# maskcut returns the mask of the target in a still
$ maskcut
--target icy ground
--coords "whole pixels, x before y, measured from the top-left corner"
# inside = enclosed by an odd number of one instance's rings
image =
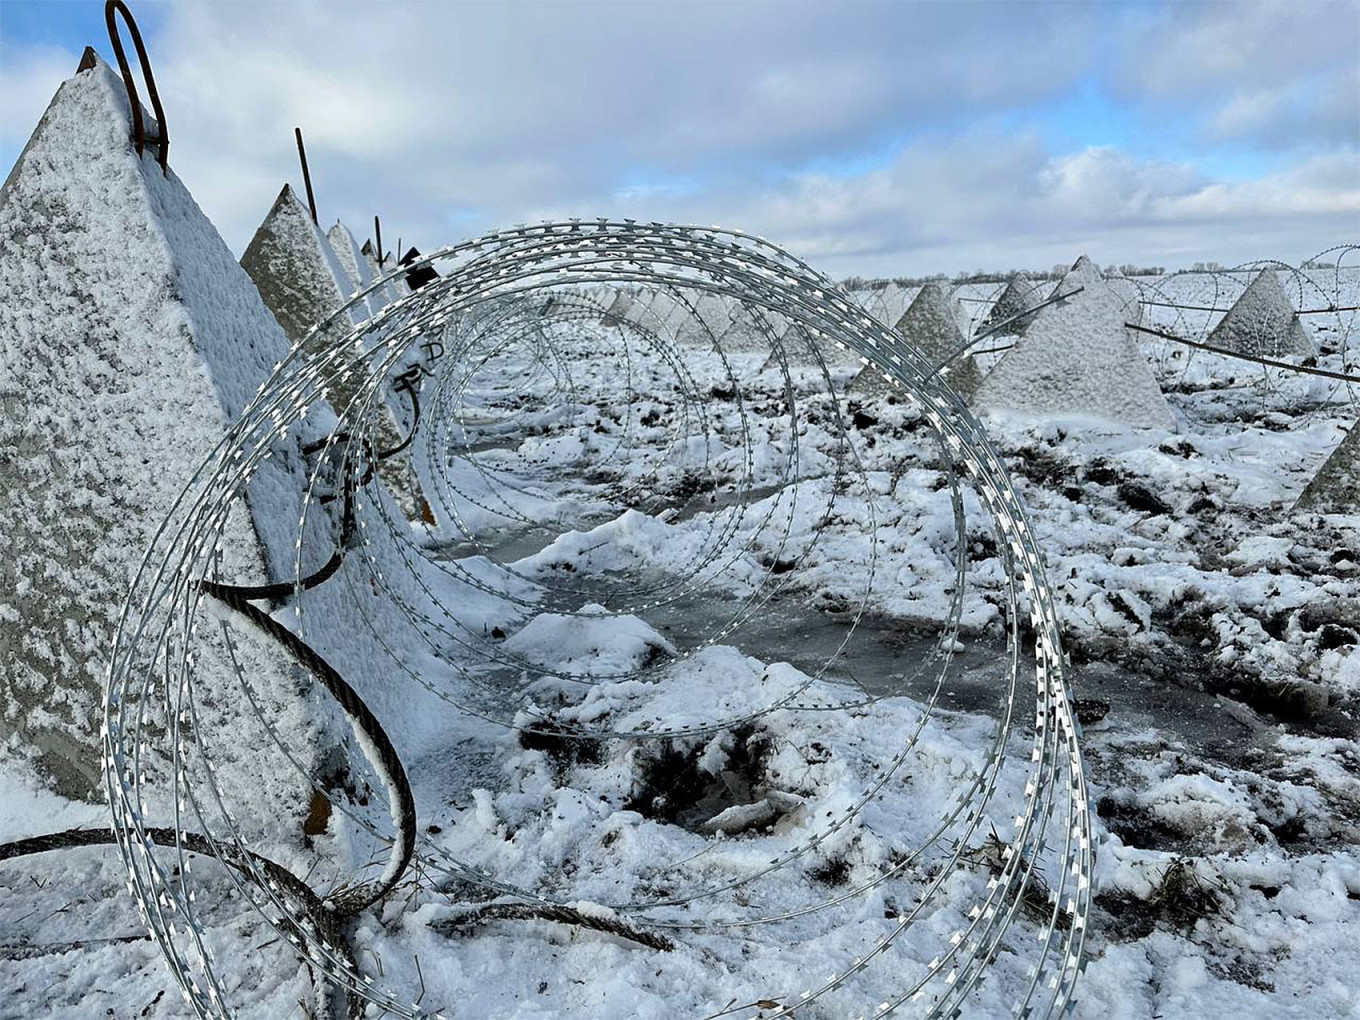
[[[718,737],[629,747],[537,739],[475,720],[442,735],[409,734],[428,858],[444,852],[543,896],[595,904],[672,899],[743,878],[741,887],[674,911],[678,921],[780,914],[847,893],[845,904],[771,925],[677,933],[670,953],[547,922],[450,923],[478,892],[431,871],[352,932],[361,967],[428,1009],[462,1017],[761,1017],[860,956],[939,875],[945,884],[889,960],[795,1014],[801,1020],[850,1018],[908,985],[986,886],[991,861],[986,823],[960,847],[936,846],[863,894],[850,896],[924,841],[980,772],[1002,710],[1003,565],[966,486],[970,546],[957,652],[939,696],[921,667],[949,613],[956,557],[949,485],[918,411],[887,394],[848,403],[862,475],[838,478],[829,398],[815,370],[793,369],[800,425],[793,445],[783,376],[759,355],[688,353],[687,367],[706,393],[703,439],[675,444],[680,403],[663,373],[621,377],[614,362],[591,362],[592,327],[581,327],[570,406],[543,372],[510,365],[454,434],[461,447],[442,466],[460,522],[413,530],[430,557],[475,573],[500,563],[543,594],[532,610],[485,608],[488,636],[511,656],[598,680],[590,689],[525,673],[488,675],[457,697],[488,716],[514,711],[640,730],[756,713],[787,696],[839,711],[775,709]],[[1360,516],[1290,515],[1294,498],[1358,413],[1346,388],[1152,342],[1143,345],[1177,418],[1177,431],[1119,429],[1095,419],[988,419],[1027,505],[1063,609],[1099,838],[1094,908],[1078,1018],[1360,1017]],[[0,1017],[169,1017],[187,1015],[124,890],[115,853],[85,849],[0,865]],[[238,898],[225,871],[202,909],[227,987],[248,1017],[308,1016],[309,976],[259,918],[232,909]],[[0,773],[0,838],[101,822],[103,810],[37,793],[15,753]],[[1025,941],[1042,927],[1030,916],[1015,924],[966,1016],[1000,1017],[1024,978]],[[704,565],[704,586],[651,612],[609,617],[604,611],[639,586],[679,583],[729,530],[741,555]],[[852,823],[769,876],[765,864],[806,844],[824,817],[842,815],[911,740],[900,768]],[[1354,371],[1360,330],[1317,332],[1320,366]],[[1024,768],[1004,769],[987,817],[998,829],[1023,792]],[[1186,275],[1160,285],[1177,301],[1212,304],[1211,281]],[[664,684],[607,680],[654,661],[670,662]],[[338,817],[319,842],[363,842]],[[1149,322],[1185,327],[1173,310],[1149,308]],[[289,864],[301,875],[315,865],[301,844]],[[771,596],[748,620],[741,611],[754,591]],[[832,367],[841,390],[855,369]],[[956,848],[963,866],[942,869]]]

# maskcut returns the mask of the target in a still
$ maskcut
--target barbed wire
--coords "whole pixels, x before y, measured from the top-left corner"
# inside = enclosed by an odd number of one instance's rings
[[[981,426],[921,355],[808,266],[763,239],[726,230],[600,220],[519,227],[440,250],[400,270],[437,269],[439,277],[353,328],[347,314],[368,295],[359,292],[288,356],[193,478],[140,567],[113,648],[105,726],[108,795],[133,894],[195,1012],[207,1018],[232,1015],[219,965],[194,906],[194,877],[183,841],[171,855],[153,837],[165,814],[231,859],[243,899],[339,989],[397,1017],[431,1016],[404,988],[386,987],[255,864],[284,837],[220,780],[221,739],[200,711],[215,683],[205,664],[220,639],[233,665],[227,696],[259,720],[308,787],[381,852],[371,867],[345,877],[340,861],[312,862],[336,887],[319,897],[331,910],[351,914],[408,881],[433,894],[460,884],[564,917],[550,884],[518,882],[487,857],[463,858],[416,825],[402,738],[363,703],[367,687],[335,681],[356,647],[392,697],[406,683],[464,714],[534,738],[589,742],[624,760],[628,750],[735,733],[776,713],[853,711],[914,689],[904,680],[882,692],[845,693],[827,680],[864,614],[873,610],[881,556],[874,523],[889,507],[871,482],[835,393],[824,354],[841,349],[881,370],[919,414],[937,444],[955,521],[955,578],[945,625],[912,676],[928,690],[895,748],[858,795],[739,873],[713,876],[685,857],[656,863],[658,891],[605,904],[634,932],[747,932],[846,907],[929,862],[919,890],[868,949],[761,1015],[790,1018],[821,997],[865,995],[856,975],[902,976],[897,991],[857,1005],[855,1015],[884,1017],[911,1000],[920,1016],[954,1016],[983,978],[1032,888],[1047,888],[1052,911],[1037,925],[1026,978],[1013,989],[1016,1016],[1056,1015],[1071,1001],[1082,957],[1093,865],[1089,807],[1054,598],[1025,511]],[[980,506],[1000,552],[1008,647],[997,722],[982,764],[963,781],[920,840],[850,888],[766,909],[744,893],[847,831],[903,772],[943,694],[967,584],[968,504]],[[732,640],[792,593],[846,499],[869,541],[869,563],[840,645],[794,683],[672,717],[596,717],[543,703],[534,695],[548,680],[584,695],[631,686],[664,691],[703,650]],[[265,642],[312,674],[339,704],[371,771],[392,790],[393,818],[384,819],[343,794],[268,718],[242,644]],[[705,600],[725,603],[668,656],[627,669],[540,660],[497,635],[479,598],[514,616],[683,618]],[[312,466],[296,525],[293,577],[269,581],[272,615],[229,593],[257,579],[222,576],[227,523],[264,460],[308,448]],[[598,582],[529,562],[557,541],[618,519],[623,509],[687,522],[685,568],[655,565]],[[1009,817],[1006,859],[928,964],[904,970],[892,946],[918,925],[967,861],[969,838]],[[378,410],[418,363],[421,398],[407,412],[413,467],[440,526],[422,539],[373,482]],[[321,440],[307,435],[339,378],[353,396]],[[343,564],[316,584],[317,536],[338,532]],[[1003,768],[1021,768],[1027,778],[1018,804],[1000,796]],[[779,383],[771,390],[754,389],[751,375],[772,357]],[[213,595],[237,612],[211,612]]]

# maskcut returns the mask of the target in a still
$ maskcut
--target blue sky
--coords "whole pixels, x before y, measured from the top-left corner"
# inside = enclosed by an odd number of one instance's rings
[[[361,234],[379,211],[389,232],[428,247],[507,224],[557,215],[616,215],[733,225],[769,236],[833,274],[887,275],[980,268],[1045,267],[1087,251],[1098,261],[1174,265],[1196,260],[1299,259],[1338,241],[1360,239],[1360,3],[1347,0],[1276,3],[707,3],[523,4],[207,3],[132,3],[149,46],[173,134],[172,164],[236,251],[242,248],[283,182],[298,179],[290,129],[304,127],[323,219],[343,218]],[[51,94],[89,42],[111,61],[100,2],[0,0],[0,160],[11,165]]]

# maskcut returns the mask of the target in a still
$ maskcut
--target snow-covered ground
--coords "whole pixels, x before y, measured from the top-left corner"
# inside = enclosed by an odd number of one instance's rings
[[[667,360],[619,325],[563,315],[543,344],[480,349],[478,365],[430,400],[413,461],[438,523],[389,522],[444,614],[404,676],[372,700],[406,760],[420,811],[419,867],[380,911],[360,916],[349,935],[362,972],[424,1010],[462,1017],[860,1017],[899,997],[936,964],[1002,867],[998,841],[1029,794],[1033,692],[1006,686],[1006,628],[1029,634],[1007,605],[1004,561],[975,492],[960,481],[966,548],[959,549],[952,481],[919,407],[890,393],[845,394],[856,365],[769,367],[764,350],[719,355],[695,341]],[[1093,416],[985,419],[1025,504],[1061,606],[1098,836],[1094,896],[1075,1016],[1088,1018],[1360,1017],[1360,515],[1290,514],[1302,487],[1357,417],[1356,395],[1339,382],[1262,368],[1143,336],[1141,345],[1174,414],[1176,430],[1127,428]],[[115,852],[91,847],[0,865],[0,1016],[187,1016],[154,944],[144,938]],[[244,1017],[307,1016],[313,994],[308,970],[242,900],[229,870],[206,863],[196,893],[227,996]],[[1040,894],[1027,900],[962,1015],[1000,1018],[1023,993],[1051,908]],[[41,793],[12,747],[0,772],[0,841],[103,821],[102,809]],[[670,950],[547,920],[468,920],[472,906],[508,888],[601,915],[662,920]],[[336,810],[323,832],[281,840],[280,862],[324,892],[334,861],[362,863],[374,843],[358,821]],[[1345,314],[1306,318],[1320,367],[1354,371],[1360,333]],[[1144,288],[1146,299],[1225,307],[1222,278],[1181,274]],[[1148,306],[1144,322],[1203,339],[1215,316]],[[331,795],[361,817],[365,775],[357,756]],[[540,732],[575,725],[637,735],[583,740]],[[894,322],[915,293],[900,287],[877,299]],[[1335,303],[1360,305],[1360,272],[1347,272]],[[898,1013],[924,1017],[936,1003],[933,987]],[[1032,865],[1050,886],[1057,854],[1039,855]],[[802,993],[844,974],[833,989],[800,1006]]]

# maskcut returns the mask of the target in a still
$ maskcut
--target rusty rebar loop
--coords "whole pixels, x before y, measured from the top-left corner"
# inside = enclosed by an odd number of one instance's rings
[[[164,174],[168,174],[168,128],[147,52],[137,24],[126,4],[121,0],[106,0],[105,18],[110,40],[128,96],[133,124],[133,136],[137,152],[141,157],[148,141],[160,145],[158,161]],[[158,136],[148,138],[138,93],[115,20],[115,13],[121,15],[131,35],[139,60],[157,125]]]

